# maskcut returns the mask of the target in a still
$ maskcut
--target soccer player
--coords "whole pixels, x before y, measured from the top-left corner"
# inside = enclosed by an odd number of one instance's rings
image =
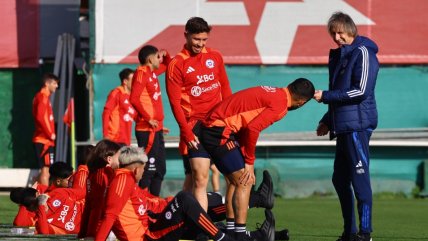
[[[214,241],[223,240],[233,240],[218,229],[210,220],[208,216],[191,194],[184,192],[180,192],[169,202],[160,198],[148,198],[141,189],[137,185],[138,180],[144,171],[144,167],[147,161],[147,157],[141,149],[134,147],[122,147],[120,150],[119,161],[121,168],[116,171],[116,174],[108,190],[106,207],[102,223],[94,240],[105,240],[111,229],[119,240],[154,240],[175,241],[181,238],[186,229],[199,228],[209,235]],[[274,233],[274,219],[270,211],[266,210],[267,219],[262,226],[261,231],[265,235]],[[152,220],[156,217],[156,221]]]
[[[197,17],[192,17],[186,22],[184,35],[186,42],[182,50],[174,58],[168,66],[166,83],[167,91],[172,111],[180,129],[180,151],[183,156],[183,159],[186,175],[184,190],[188,190],[188,185],[192,184],[192,193],[206,211],[208,206],[206,193],[209,177],[210,159],[208,154],[200,144],[198,138],[200,127],[200,120],[203,120],[208,111],[225,98],[231,95],[231,91],[228,78],[225,69],[222,56],[218,51],[205,46],[209,37],[211,27],[203,18]]]
[[[100,222],[101,216],[105,203],[105,197],[107,190],[112,178],[114,177],[114,170],[119,167],[118,157],[119,153],[120,145],[110,140],[102,140],[96,144],[96,145],[89,155],[87,163],[89,171],[87,194],[85,204],[85,208],[82,219],[81,229],[78,236],[81,237],[94,237]]]
[[[84,149],[84,157],[80,158],[78,158],[78,166],[79,164],[77,171],[70,177],[69,182],[69,187],[80,188],[84,189],[86,192],[87,188],[87,185],[86,185],[89,174],[89,169],[87,165],[87,161],[89,157],[90,157],[92,152],[95,147],[94,145],[85,145],[81,147]]]
[[[378,118],[375,95],[375,88],[379,65],[377,57],[378,47],[373,41],[366,37],[358,35],[357,28],[351,17],[341,12],[335,12],[328,21],[328,31],[334,42],[338,45],[337,49],[330,50],[329,65],[329,90],[325,91],[317,90],[314,97],[317,101],[328,105],[328,111],[320,121],[316,130],[318,136],[324,136],[330,132],[330,140],[337,137],[336,146],[336,151],[332,181],[338,195],[341,206],[344,225],[344,230],[338,241],[371,241],[372,223],[372,193],[369,169],[370,162],[369,143],[372,133],[377,126]],[[357,200],[357,206],[359,218],[359,232],[356,225],[354,195]]]
[[[130,103],[129,99],[130,95],[134,71],[128,68],[124,68],[119,74],[121,85],[112,90],[109,94],[106,101],[102,115],[103,133],[104,138],[113,141],[122,145],[130,145],[131,143],[132,122],[136,114],[134,109]]]
[[[158,50],[155,46],[147,45],[141,48],[138,56],[140,64],[135,72],[130,99],[131,102],[138,114],[135,130],[138,146],[143,148],[148,156],[149,162],[142,178],[140,182],[140,187],[144,188],[148,188],[149,192],[154,195],[159,196],[163,179],[166,172],[164,133],[166,134],[170,131],[163,126],[164,114],[161,93],[161,88],[157,77],[164,72],[171,59],[167,51],[163,50]]]
[[[54,162],[49,168],[49,180],[50,186],[45,186],[41,184],[35,183],[32,188],[36,190],[38,194],[47,194],[54,190],[58,188],[65,188],[69,187],[69,180],[73,173],[73,168],[69,164],[62,162]],[[14,226],[35,226],[36,220],[36,213],[27,209],[22,203],[22,197],[26,195],[27,189],[23,188],[16,188],[11,191],[10,195],[10,199],[15,203],[19,204],[19,209],[17,214],[13,222]],[[86,186],[86,180],[85,183]]]
[[[280,88],[265,86],[254,87],[240,91],[225,99],[219,104],[214,107],[203,122],[201,134],[201,142],[211,156],[218,169],[228,178],[230,183],[228,188],[233,190],[233,205],[227,205],[228,210],[227,214],[228,218],[232,218],[229,214],[233,213],[235,220],[234,226],[236,239],[241,240],[249,240],[246,230],[247,209],[248,208],[251,186],[255,184],[254,167],[256,143],[260,132],[285,116],[289,110],[293,110],[302,106],[313,97],[314,91],[314,85],[307,79],[299,78],[294,81],[285,88]]]
[[[39,194],[37,190],[33,188],[24,188],[21,193],[19,202],[27,208],[28,210],[36,213],[35,219],[36,233],[41,234],[77,234],[80,229],[80,224],[82,212],[83,212],[84,200],[86,193],[84,189],[80,188],[68,188],[68,181],[72,173],[72,167],[64,162],[56,162],[50,167],[51,181],[51,185],[47,192],[43,194]]]
[[[59,79],[55,74],[48,73],[43,76],[42,81],[43,84],[41,89],[35,96],[33,100],[32,111],[35,123],[35,131],[32,140],[34,146],[36,158],[40,167],[40,173],[38,178],[38,182],[47,186],[49,181],[49,167],[54,161],[54,149],[56,136],[55,131],[55,126],[53,112],[50,99],[51,94],[55,92],[58,87]]]
[[[84,189],[62,188],[57,188],[48,193],[50,195],[44,194],[38,195],[37,190],[32,188],[25,188],[22,198],[22,204],[25,205],[28,210],[36,212],[36,232],[39,234],[78,234],[80,227],[80,222],[83,209],[85,193]]]

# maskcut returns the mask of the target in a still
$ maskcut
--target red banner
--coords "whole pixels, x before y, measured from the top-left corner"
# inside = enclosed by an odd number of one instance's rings
[[[101,24],[102,28],[97,28],[97,41],[96,62],[113,63],[137,63],[137,54],[140,47],[146,44],[153,44],[160,48],[166,48],[172,55],[180,50],[184,43],[184,24],[190,16],[202,16],[214,27],[207,45],[220,50],[227,64],[326,64],[329,49],[336,47],[326,30],[326,24],[332,13],[339,10],[349,14],[357,24],[359,33],[373,39],[378,45],[380,50],[378,56],[382,64],[428,64],[428,46],[427,42],[428,30],[428,0],[422,0],[242,0],[230,1],[222,0],[188,1],[165,0],[161,1],[141,0],[137,1],[129,0],[126,11],[118,12],[118,5],[109,1],[97,1],[96,15],[101,16],[97,24]],[[131,22],[124,14],[136,17]],[[141,9],[145,9],[143,14],[138,14]]]
[[[39,16],[39,0],[2,0],[0,10],[0,27],[2,35],[0,39],[0,68],[33,67],[38,66],[39,38],[39,26],[38,22]]]

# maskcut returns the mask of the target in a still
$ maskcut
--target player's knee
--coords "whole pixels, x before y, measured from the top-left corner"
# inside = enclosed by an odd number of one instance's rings
[[[195,200],[192,194],[188,192],[182,191],[180,191],[176,196],[176,200],[177,198],[178,202],[183,203],[191,203]]]
[[[208,182],[208,174],[207,174],[200,172],[196,172],[198,173],[194,173],[193,178],[194,183],[196,187],[202,187],[207,186]]]

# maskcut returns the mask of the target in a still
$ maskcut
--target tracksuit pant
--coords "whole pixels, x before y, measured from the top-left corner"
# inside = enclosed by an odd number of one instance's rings
[[[358,232],[355,219],[354,200],[354,194],[357,201],[357,206],[359,217],[359,231],[362,233],[368,233],[372,232],[372,193],[370,181],[369,164],[369,143],[372,131],[357,131],[359,132],[346,133],[337,135],[336,154],[334,164],[334,171],[332,180],[340,201],[344,223],[344,234],[353,234]]]

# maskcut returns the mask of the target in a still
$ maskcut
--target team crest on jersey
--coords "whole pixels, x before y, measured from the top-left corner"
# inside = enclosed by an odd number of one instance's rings
[[[165,217],[168,221],[169,220],[172,218],[172,213],[169,211],[165,213]]]
[[[50,121],[53,121],[54,119],[53,115],[50,115],[49,118]]]
[[[145,214],[146,210],[143,204],[141,204],[138,209],[138,213],[142,216]]]
[[[206,67],[210,68],[210,69],[215,67],[214,62],[212,59],[208,59],[207,61],[206,59]]]
[[[61,205],[61,201],[59,200],[54,200],[52,204],[54,207],[59,207]]]
[[[271,93],[276,92],[276,90],[277,88],[269,86],[261,86],[261,88],[268,92],[273,92]]]
[[[152,156],[149,160],[150,163],[154,163],[155,162],[155,158],[153,157]]]

